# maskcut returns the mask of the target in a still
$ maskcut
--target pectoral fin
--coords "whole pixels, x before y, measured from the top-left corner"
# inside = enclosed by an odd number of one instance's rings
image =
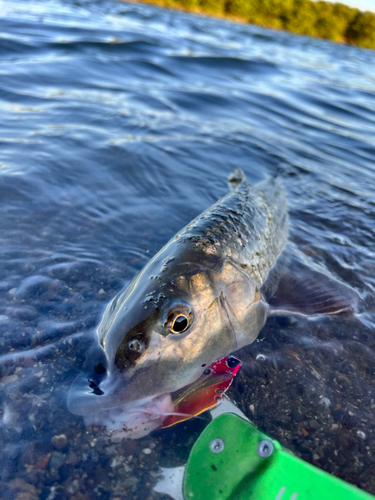
[[[276,315],[280,316],[292,314],[297,314],[307,316],[312,316],[322,314],[337,314],[345,311],[356,310],[358,298],[355,292],[348,287],[327,277],[326,275],[312,271],[310,276],[307,271],[292,275],[284,275],[280,280],[279,285],[276,291],[267,301],[270,307],[269,311],[269,315]]]

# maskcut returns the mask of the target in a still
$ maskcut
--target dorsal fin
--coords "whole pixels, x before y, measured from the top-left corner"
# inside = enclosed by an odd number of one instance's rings
[[[228,177],[228,183],[229,187],[232,191],[236,189],[241,183],[246,182],[247,179],[245,174],[242,169],[236,168]]]

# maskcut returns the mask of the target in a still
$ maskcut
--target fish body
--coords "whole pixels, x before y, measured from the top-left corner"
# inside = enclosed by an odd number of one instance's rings
[[[105,373],[97,378],[96,388],[88,387],[86,374],[76,380],[69,394],[68,407],[74,413],[81,415],[113,408],[136,401],[148,402],[159,395],[172,393],[197,380],[213,362],[254,341],[266,322],[268,306],[261,292],[261,288],[287,241],[288,227],[287,203],[284,191],[276,179],[271,179],[255,186],[248,183],[242,171],[236,170],[229,178],[231,191],[185,227],[161,249],[130,283],[108,305],[98,328],[98,340],[104,356]]]

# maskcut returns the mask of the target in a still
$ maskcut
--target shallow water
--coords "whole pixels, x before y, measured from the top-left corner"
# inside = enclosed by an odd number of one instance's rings
[[[170,237],[194,217],[227,192],[226,177],[235,167],[243,168],[252,183],[277,174],[288,194],[291,242],[307,263],[352,286],[361,297],[359,314],[333,317],[269,319],[257,342],[238,353],[244,364],[229,394],[257,425],[307,460],[375,494],[374,466],[375,398],[374,279],[375,183],[375,52],[278,32],[139,5],[101,1],[1,2],[0,67],[0,185],[1,207],[0,302],[1,469],[0,498],[13,499],[27,491],[31,498],[51,499],[163,498],[152,490],[161,467],[182,465],[206,420],[195,420],[139,439],[113,443],[101,429],[88,428],[66,410],[66,392],[81,368],[105,305]]]

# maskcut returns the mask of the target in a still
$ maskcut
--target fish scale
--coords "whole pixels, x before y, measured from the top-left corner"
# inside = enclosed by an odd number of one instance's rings
[[[228,194],[203,213],[181,231],[177,236],[177,241],[187,241],[206,252],[223,257],[227,257],[243,267],[257,285],[261,286],[267,276],[269,270],[284,247],[287,240],[288,217],[285,193],[279,184],[274,178],[254,187],[243,178],[242,182]]]

